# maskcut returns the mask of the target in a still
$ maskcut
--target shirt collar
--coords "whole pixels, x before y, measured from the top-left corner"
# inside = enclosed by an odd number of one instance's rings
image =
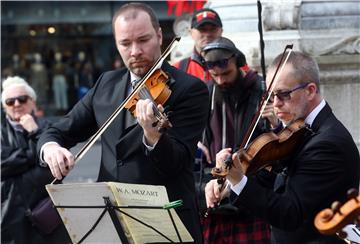
[[[137,82],[135,84],[141,79],[140,77],[136,75],[132,72],[130,70],[130,80],[133,85],[133,82]],[[160,63],[159,61],[158,68],[159,69],[160,69],[161,65],[162,67],[163,61],[161,61]]]
[[[317,116],[324,107],[325,107],[326,103],[324,99],[322,99],[322,100],[315,108],[306,118],[304,122],[309,125],[312,126],[312,124]]]
[[[10,119],[11,118],[7,115],[6,114],[6,118],[9,123],[14,130],[17,131],[22,132],[24,131],[23,126],[19,123]]]

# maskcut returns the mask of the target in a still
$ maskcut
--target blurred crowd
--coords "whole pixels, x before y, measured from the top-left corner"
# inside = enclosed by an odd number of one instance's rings
[[[91,58],[87,56],[85,52],[80,52],[72,56],[64,55],[60,52],[53,52],[46,56],[39,53],[34,53],[23,56],[16,54],[12,54],[12,60],[7,64],[2,66],[1,77],[2,81],[10,76],[19,76],[27,80],[38,94],[38,103],[37,116],[53,116],[62,115],[69,111],[73,106],[95,83],[100,73],[104,71],[104,67],[94,62]],[[112,68],[118,68],[123,65],[120,57],[114,57]]]

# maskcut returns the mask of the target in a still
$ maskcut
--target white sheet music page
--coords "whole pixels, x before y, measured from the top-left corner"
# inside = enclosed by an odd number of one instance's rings
[[[172,223],[167,210],[161,209],[154,209],[140,208],[143,206],[162,206],[169,203],[168,197],[164,186],[129,184],[113,182],[101,182],[97,183],[77,183],[67,184],[47,185],[46,188],[55,206],[105,206],[103,197],[109,197],[111,202],[115,205],[120,206],[135,206],[135,208],[120,208],[120,210],[132,216],[153,227],[175,242],[179,242],[179,240]],[[98,219],[104,208],[65,208],[57,209],[71,238],[73,243],[78,243],[83,237],[93,226]],[[154,230],[141,224],[129,217],[116,211],[125,233],[130,243],[140,243],[171,242]],[[109,214],[107,212],[92,233],[82,243],[121,243],[120,239],[117,233]],[[183,242],[189,242],[193,241],[191,236],[181,221],[174,209],[170,210]]]

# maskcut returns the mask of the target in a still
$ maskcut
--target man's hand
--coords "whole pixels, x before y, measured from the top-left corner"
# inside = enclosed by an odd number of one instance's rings
[[[37,130],[38,129],[38,125],[37,125],[33,116],[29,114],[24,114],[26,115],[21,116],[19,122],[22,127],[29,133]]]
[[[275,114],[274,108],[272,103],[270,102],[269,101],[266,105],[262,114],[262,118],[264,119],[268,119],[268,120],[270,123],[272,128],[276,128],[278,126],[279,122],[279,121],[276,115]]]
[[[201,150],[205,156],[207,163],[211,165],[212,164],[209,151],[207,147],[202,143],[199,141],[197,144],[197,146],[200,150],[201,148]]]
[[[229,182],[233,185],[237,184],[240,182],[244,175],[244,170],[237,153],[231,154],[232,149],[230,148],[226,148],[219,151],[216,155],[216,167],[219,168],[224,168],[226,167],[225,162],[230,155],[231,155],[232,158],[233,163],[231,169],[230,169],[228,174],[226,177]]]
[[[227,187],[225,187],[221,188],[216,179],[209,181],[206,185],[205,189],[205,193],[206,203],[208,208],[212,208],[218,203],[225,197],[229,195],[230,191],[231,190]]]
[[[136,107],[136,114],[137,120],[140,125],[143,129],[144,130],[144,134],[147,145],[151,146],[155,145],[160,138],[161,134],[158,129],[158,121],[155,116],[153,108],[154,104],[148,99],[142,100],[142,99],[137,102]],[[158,107],[159,111],[163,111],[162,105],[158,105]]]
[[[48,165],[53,175],[56,179],[60,180],[70,172],[70,171],[74,166],[74,157],[72,153],[65,148],[62,147],[56,143],[50,143],[52,144],[48,144],[43,147],[43,159]]]

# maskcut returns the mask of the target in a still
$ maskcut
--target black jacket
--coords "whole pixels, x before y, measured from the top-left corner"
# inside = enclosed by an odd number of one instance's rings
[[[245,187],[236,200],[237,205],[247,207],[255,214],[264,218],[272,225],[272,233],[275,243],[344,243],[335,236],[329,236],[321,235],[315,228],[313,223],[316,214],[323,209],[330,207],[334,201],[345,202],[347,191],[351,188],[358,188],[359,184],[360,164],[359,152],[351,136],[345,127],[336,118],[327,104],[316,117],[311,128],[314,132],[291,158],[287,161],[288,173],[283,192],[275,192],[271,189],[263,187],[257,178],[248,176],[248,181]]]
[[[4,243],[63,243],[68,239],[64,229],[57,231],[47,236],[43,236],[31,223],[26,215],[29,209],[32,209],[39,201],[47,196],[45,185],[50,183],[53,178],[50,171],[47,167],[41,167],[38,162],[36,151],[36,144],[41,133],[47,126],[47,122],[43,120],[37,120],[39,128],[36,132],[31,133],[15,131],[8,121],[4,119],[1,124],[1,242]]]

